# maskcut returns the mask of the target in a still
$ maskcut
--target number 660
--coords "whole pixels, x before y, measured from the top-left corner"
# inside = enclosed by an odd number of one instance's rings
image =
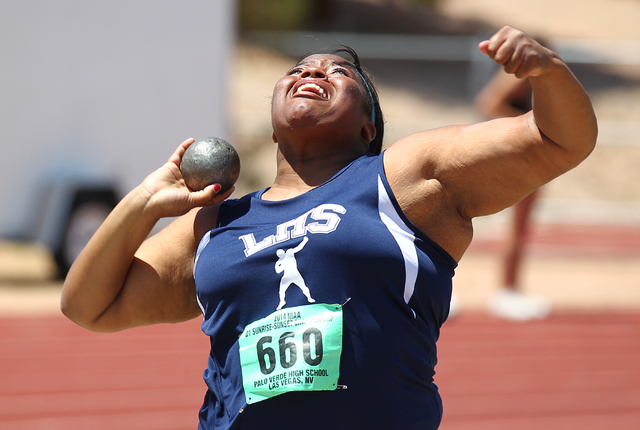
[[[304,331],[302,335],[302,342],[303,358],[306,363],[311,366],[316,366],[321,363],[323,356],[323,350],[322,335],[321,331],[316,328],[311,327]],[[276,354],[273,348],[267,345],[273,341],[272,336],[264,336],[258,341],[256,346],[258,359],[261,372],[265,375],[272,373],[275,369],[276,365]],[[294,366],[297,360],[297,346],[294,339],[287,340],[294,337],[296,333],[290,332],[285,332],[280,337],[278,341],[280,364],[282,368],[286,369]],[[313,336],[314,353],[314,357],[311,356],[311,336]]]

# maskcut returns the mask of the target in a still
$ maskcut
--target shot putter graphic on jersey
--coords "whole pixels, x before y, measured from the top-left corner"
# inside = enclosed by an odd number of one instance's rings
[[[279,248],[276,252],[278,259],[275,266],[276,273],[282,273],[283,275],[280,284],[279,295],[280,301],[277,310],[280,310],[286,303],[285,296],[288,288],[292,283],[298,286],[306,297],[309,303],[314,303],[315,301],[311,296],[310,291],[298,269],[294,254],[298,252],[305,246],[309,239],[305,236],[300,244],[294,248],[285,250]]]

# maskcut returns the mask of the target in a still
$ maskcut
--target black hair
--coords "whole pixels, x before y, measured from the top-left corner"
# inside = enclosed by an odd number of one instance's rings
[[[354,49],[345,45],[341,45],[337,48],[318,50],[305,55],[303,58],[316,54],[330,54],[339,56],[349,62],[360,75],[364,82],[369,95],[366,102],[367,114],[370,115],[374,112],[376,135],[374,139],[370,142],[368,147],[370,152],[376,154],[380,154],[382,148],[384,133],[384,119],[380,105],[377,91],[373,83],[371,76],[363,69],[358,55]]]

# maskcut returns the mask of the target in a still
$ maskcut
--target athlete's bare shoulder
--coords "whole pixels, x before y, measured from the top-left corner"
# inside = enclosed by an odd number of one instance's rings
[[[197,244],[200,240],[208,231],[213,229],[217,226],[217,222],[220,204],[216,204],[216,205],[200,208],[195,212],[193,225],[194,227],[194,235]]]

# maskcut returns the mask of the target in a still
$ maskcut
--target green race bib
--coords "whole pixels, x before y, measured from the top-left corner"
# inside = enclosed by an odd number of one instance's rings
[[[262,319],[248,325],[239,339],[239,348],[244,388],[248,405],[291,391],[303,391],[336,390],[339,375],[342,346],[342,336],[343,318],[341,305],[314,304],[279,310]]]

